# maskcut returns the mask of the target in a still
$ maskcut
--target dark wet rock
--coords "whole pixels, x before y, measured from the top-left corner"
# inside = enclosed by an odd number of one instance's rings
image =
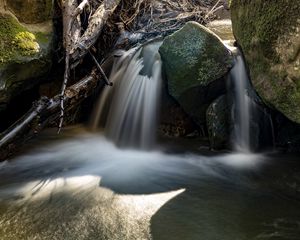
[[[238,123],[238,110],[235,103],[234,97],[231,93],[226,95],[223,95],[215,100],[207,109],[206,116],[207,126],[210,144],[212,149],[229,149],[234,148],[236,139],[235,134],[239,126]],[[269,110],[255,101],[257,99],[249,98],[250,104],[250,121],[249,125],[250,149],[254,151],[260,151],[274,148],[274,128]]]
[[[224,95],[215,100],[208,108],[206,114],[207,126],[210,143],[212,149],[222,149],[230,147],[230,143],[231,133],[233,130],[233,125],[231,120],[231,116],[232,104],[228,102],[228,98]]]
[[[290,152],[299,153],[300,151],[300,124],[297,124],[291,121],[281,114],[277,114],[274,118],[274,124],[276,139],[276,147],[280,150],[286,152]]]

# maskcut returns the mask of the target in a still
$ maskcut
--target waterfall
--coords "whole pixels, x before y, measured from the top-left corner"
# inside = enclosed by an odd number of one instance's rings
[[[161,42],[155,42],[150,44],[124,52],[115,57],[113,67],[109,79],[113,83],[113,87],[106,87],[102,93],[97,104],[95,112],[93,116],[92,124],[93,130],[103,125],[106,137],[114,142],[119,146],[124,147],[137,147],[145,149],[151,148],[155,141],[158,106],[158,102],[160,98],[161,80],[161,60],[158,52]]]
[[[241,151],[246,152],[250,151],[250,128],[251,106],[251,100],[247,93],[250,86],[250,82],[247,73],[246,69],[245,64],[241,55],[239,54],[235,60],[235,64],[230,73],[231,78],[234,86],[235,109],[234,114],[234,123],[235,121],[234,127],[233,140],[234,146],[237,151]]]

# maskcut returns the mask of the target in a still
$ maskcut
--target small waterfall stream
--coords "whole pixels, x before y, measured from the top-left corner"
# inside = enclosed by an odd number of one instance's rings
[[[100,125],[105,126],[105,135],[119,146],[138,147],[144,149],[150,148],[154,143],[155,135],[156,131],[157,113],[158,102],[160,97],[161,79],[161,63],[160,56],[158,52],[161,42],[155,42],[146,45],[138,49],[133,49],[123,53],[120,57],[115,57],[113,68],[110,75],[110,81],[114,83],[113,88],[105,88],[96,107],[96,113],[94,114],[92,126],[94,130]]]
[[[245,152],[249,152],[251,147],[250,146],[250,127],[251,105],[251,100],[247,93],[247,89],[249,89],[250,85],[249,77],[248,77],[244,61],[240,54],[236,57],[236,61],[234,66],[230,73],[230,76],[234,85],[234,99],[235,105],[234,118],[233,116],[234,122],[234,126],[233,141],[235,150]]]
[[[119,239],[129,240],[136,239],[199,239],[199,235],[206,239],[239,240],[252,239],[298,239],[300,234],[300,218],[299,205],[300,179],[297,175],[300,171],[298,158],[282,156],[267,156],[250,153],[250,113],[253,106],[251,87],[242,57],[238,56],[234,67],[231,72],[231,77],[234,83],[236,96],[235,133],[236,153],[201,155],[190,150],[192,146],[187,146],[187,152],[179,152],[175,149],[147,151],[134,150],[136,148],[149,149],[154,142],[161,85],[161,62],[158,50],[160,43],[156,42],[149,45],[116,54],[110,77],[115,86],[104,88],[94,112],[92,125],[94,129],[105,126],[105,136],[74,127],[63,138],[55,132],[45,134],[34,148],[11,161],[0,163],[0,239],[12,239],[16,240],[31,239],[74,239],[78,240]],[[123,149],[118,146],[132,147],[134,149]]]

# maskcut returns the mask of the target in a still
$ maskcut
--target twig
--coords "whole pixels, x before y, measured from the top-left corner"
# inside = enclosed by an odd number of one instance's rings
[[[89,49],[88,51],[90,55],[94,61],[96,65],[102,76],[103,77],[106,84],[106,85],[111,86],[113,86],[113,84],[114,83],[110,82],[102,68],[95,57],[91,52]]]
[[[67,83],[69,79],[70,73],[69,60],[70,56],[66,51],[65,64],[65,68],[64,79],[61,90],[60,97],[60,117],[58,129],[57,133],[59,134],[61,130],[63,124],[64,116],[64,98],[65,91],[67,84]]]
[[[210,16],[208,15],[211,15],[216,7],[217,7],[221,0],[218,0],[217,2],[205,16],[204,19],[206,19]]]

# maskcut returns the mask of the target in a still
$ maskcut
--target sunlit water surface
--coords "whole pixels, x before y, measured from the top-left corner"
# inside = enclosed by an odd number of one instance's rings
[[[114,240],[140,239],[221,240],[279,239],[295,240],[300,238],[300,167],[296,157],[271,156],[239,153],[207,156],[189,152],[174,153],[169,149],[160,147],[157,151],[148,152],[119,149],[99,134],[81,133],[67,133],[68,137],[59,140],[51,134],[42,136],[37,142],[31,144],[35,147],[12,161],[0,163],[0,239],[11,240],[37,239],[46,240],[50,239],[91,240],[107,239]]]

